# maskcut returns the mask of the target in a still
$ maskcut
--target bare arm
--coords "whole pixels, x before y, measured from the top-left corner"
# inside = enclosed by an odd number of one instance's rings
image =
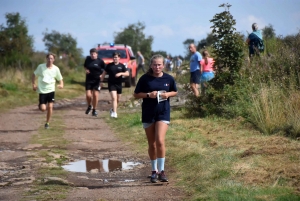
[[[129,71],[125,71],[127,72],[121,72],[116,74],[115,77],[125,76],[129,76]]]
[[[203,66],[201,65],[201,61],[199,61],[200,71],[201,75],[203,71]]]
[[[64,87],[64,83],[63,80],[60,80],[59,83],[58,88],[61,89]]]
[[[143,92],[135,94],[137,93],[134,93],[133,96],[137,99],[144,98],[148,98],[147,95],[148,94],[149,94],[149,98],[157,98],[157,91],[153,91],[149,93],[143,93]],[[172,91],[171,92],[167,92],[163,93],[160,94],[162,98],[167,99],[167,98],[176,96],[178,92]]]
[[[133,95],[136,99],[145,98],[156,98],[157,96],[157,91],[151,91],[153,92],[146,93],[142,92],[138,93],[134,93]],[[149,94],[149,97],[147,97],[147,94]]]
[[[103,81],[105,77],[106,73],[106,71],[104,70],[100,77],[100,87],[103,87]]]
[[[84,65],[85,73],[87,74],[91,73],[90,72]]]
[[[32,86],[34,91],[38,90],[37,89],[37,84],[36,86],[35,81],[36,77],[34,73],[32,75]]]

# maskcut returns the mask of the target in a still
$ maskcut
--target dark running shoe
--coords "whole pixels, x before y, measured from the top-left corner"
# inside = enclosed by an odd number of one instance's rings
[[[94,110],[92,112],[92,116],[93,116],[97,117],[98,113]]]
[[[93,107],[89,106],[88,107],[85,113],[85,114],[89,114],[91,112],[92,108]]]
[[[45,129],[49,129],[49,123],[46,123],[44,127]]]
[[[159,173],[158,175],[158,179],[162,182],[168,182],[168,180],[166,176],[164,171],[161,171],[160,175]]]
[[[150,179],[151,183],[157,183],[158,180],[156,179],[158,178],[157,173],[156,171],[152,171],[151,178]]]

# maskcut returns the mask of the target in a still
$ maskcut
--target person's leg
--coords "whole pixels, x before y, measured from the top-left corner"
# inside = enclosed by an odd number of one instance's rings
[[[39,110],[43,112],[46,111],[46,106],[47,100],[46,102],[47,95],[45,94],[39,94]]]
[[[98,102],[99,91],[94,89],[92,92],[92,105],[94,110],[96,110]]]
[[[145,68],[145,64],[142,64],[141,66],[144,73],[146,72]]]
[[[155,121],[155,135],[156,141],[157,153],[157,157],[160,158],[164,158],[165,156],[165,138],[168,127],[168,124],[165,123],[161,121],[157,121],[156,123]]]
[[[164,169],[165,161],[165,155],[166,151],[165,144],[165,138],[168,127],[168,124],[165,123],[161,121],[157,121],[155,127],[156,144],[157,152],[157,158],[158,176],[159,180],[163,182],[168,182],[168,180],[165,174],[165,167]]]
[[[192,90],[195,96],[198,97],[199,95],[198,84],[194,83],[190,83],[191,87]]]
[[[122,92],[122,84],[118,84],[120,85],[116,85],[117,99],[116,104],[116,108],[114,108],[115,116],[116,118],[117,116],[117,112],[118,104],[119,104]]]
[[[53,110],[53,102],[49,102],[48,104],[47,111],[47,116],[46,123],[49,123],[52,116]]]
[[[88,106],[91,106],[92,102],[92,90],[86,90],[86,99]]]
[[[196,70],[197,71],[191,72],[190,83],[190,84],[192,91],[197,98],[199,95],[198,86],[199,88],[198,84],[200,81],[200,71]]]
[[[152,123],[149,127],[145,128],[145,131],[148,143],[148,153],[151,163],[151,168],[152,172],[151,173],[150,182],[155,183],[158,181],[158,174],[157,169],[158,171],[157,164],[157,150],[156,146],[155,129],[155,123]]]
[[[112,104],[113,112],[116,112],[117,110],[117,91],[113,90],[115,91],[111,91],[110,93],[112,101]]]
[[[46,111],[47,107],[46,108],[46,104],[40,104],[39,106],[39,110],[43,112]]]
[[[47,105],[47,114],[45,127],[46,129],[49,128],[49,123],[51,119],[53,111],[53,106],[55,98],[55,92],[50,92],[52,93],[47,94],[47,96],[46,100],[48,104]]]
[[[118,102],[119,103],[120,102],[121,94],[117,94],[116,108],[116,109],[113,110],[117,113]]]
[[[150,160],[156,160],[157,158],[157,151],[156,144],[155,127],[155,123],[154,123],[150,126],[146,128],[145,127],[145,131],[148,143],[148,153]]]

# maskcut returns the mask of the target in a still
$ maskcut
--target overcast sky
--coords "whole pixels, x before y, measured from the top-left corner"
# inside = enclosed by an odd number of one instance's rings
[[[267,25],[272,24],[277,35],[282,35],[295,34],[299,32],[300,24],[300,0],[210,0],[109,0],[51,0],[0,0],[0,24],[6,25],[5,13],[19,12],[22,18],[26,20],[30,35],[34,36],[34,44],[35,50],[41,51],[45,51],[42,33],[48,29],[48,33],[54,30],[64,34],[70,33],[73,37],[77,39],[78,47],[83,49],[84,55],[88,55],[90,48],[95,47],[98,43],[109,42],[113,41],[114,32],[118,32],[129,25],[139,21],[144,23],[146,27],[145,32],[146,36],[152,35],[155,39],[151,48],[155,51],[162,50],[174,55],[183,55],[186,51],[183,45],[183,41],[188,38],[192,38],[198,41],[205,38],[210,31],[212,24],[209,22],[215,14],[222,12],[224,8],[217,7],[223,3],[228,3],[232,5],[230,11],[237,23],[235,28],[246,35],[251,31],[251,26],[254,22],[258,23],[259,28],[263,28]]]

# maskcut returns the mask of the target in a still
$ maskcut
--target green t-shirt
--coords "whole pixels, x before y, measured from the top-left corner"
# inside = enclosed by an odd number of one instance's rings
[[[46,64],[44,63],[45,64],[40,64],[34,72],[34,73],[38,78],[38,88],[37,92],[43,94],[50,93],[55,91],[55,86],[56,80],[59,81],[63,79],[59,69],[58,67],[54,65],[50,68],[47,68]]]

